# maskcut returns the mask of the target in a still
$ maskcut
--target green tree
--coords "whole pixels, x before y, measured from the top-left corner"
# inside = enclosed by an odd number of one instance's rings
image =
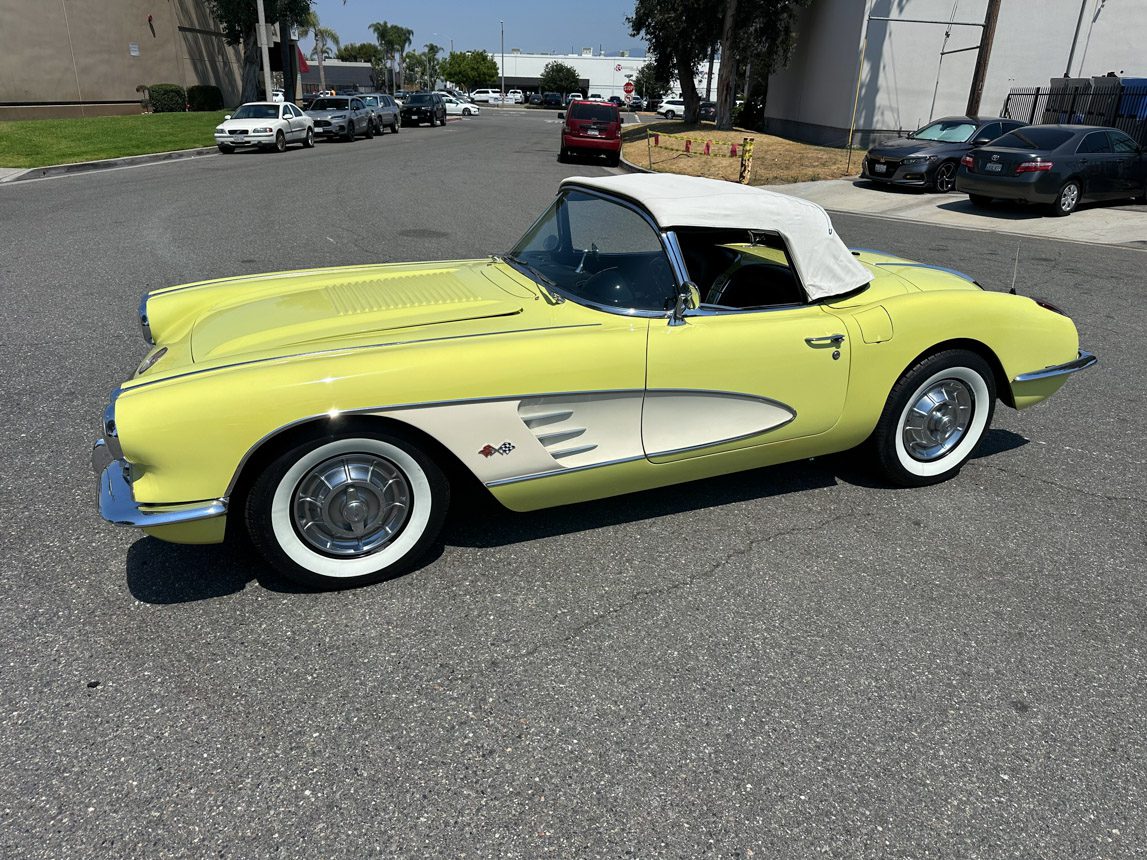
[[[539,83],[542,92],[558,92],[564,95],[578,90],[581,84],[577,71],[572,67],[560,61],[554,60],[547,63],[542,72]]]
[[[208,7],[224,34],[227,43],[233,45],[243,44],[243,59],[241,101],[253,101],[257,95],[260,60],[256,34],[257,13],[256,4],[247,0],[207,0]],[[311,12],[311,0],[265,0],[266,21],[277,21],[294,26],[302,26]]]
[[[374,64],[375,62],[384,63],[384,51],[379,45],[372,43],[350,43],[339,47],[336,56],[338,60],[346,62],[366,62]]]
[[[493,83],[497,80],[499,69],[496,61],[487,51],[452,52],[439,66],[439,73],[445,80],[455,84],[468,92],[476,88]]]
[[[722,0],[636,0],[634,14],[627,19],[633,36],[644,38],[654,57],[655,75],[663,81],[675,76],[679,83],[684,104],[684,121],[692,123],[699,121],[700,97],[696,87],[695,78],[702,61],[706,60],[720,37]]]
[[[403,80],[410,79],[415,87],[421,88],[426,69],[426,56],[420,52],[414,51],[407,51],[402,58],[402,74]]]
[[[657,63],[652,60],[647,60],[633,79],[636,93],[647,101],[651,99],[661,99],[669,89],[669,77],[659,75],[659,69]]]
[[[387,67],[393,70],[394,66],[400,65],[395,61],[401,57],[413,38],[413,30],[383,21],[370,24],[370,28],[384,52]],[[389,89],[392,93],[395,88],[395,83],[392,70]]]
[[[438,57],[442,51],[442,47],[432,43],[428,43],[425,47],[423,55],[425,60],[428,82],[428,89],[435,89],[440,73],[440,68],[441,62]]]

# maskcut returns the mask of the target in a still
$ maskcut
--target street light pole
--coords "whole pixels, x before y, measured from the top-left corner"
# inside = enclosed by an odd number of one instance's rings
[[[501,43],[501,64],[500,68],[501,74],[501,89],[500,94],[501,96],[499,104],[503,106],[505,98],[505,65],[504,42],[504,21],[500,21]]]

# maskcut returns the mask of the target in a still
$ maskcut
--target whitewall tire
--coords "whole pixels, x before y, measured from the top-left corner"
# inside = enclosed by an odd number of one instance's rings
[[[365,431],[308,441],[281,454],[257,477],[247,498],[246,519],[251,540],[272,566],[292,580],[314,587],[330,589],[365,585],[398,575],[416,564],[439,534],[449,502],[449,485],[440,468],[414,442],[396,434]]]
[[[887,480],[901,486],[922,486],[941,482],[954,476],[972,454],[990,427],[996,398],[995,377],[991,368],[981,356],[966,350],[948,350],[922,360],[906,371],[892,389],[872,439],[877,467]]]

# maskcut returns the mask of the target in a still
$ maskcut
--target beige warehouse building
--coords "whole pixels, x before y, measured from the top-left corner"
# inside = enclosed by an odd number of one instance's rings
[[[241,49],[226,45],[218,24],[202,0],[0,0],[0,119],[126,114],[139,112],[141,96],[136,87],[168,82],[182,85],[211,84],[221,87],[225,103],[234,104],[240,95]]]

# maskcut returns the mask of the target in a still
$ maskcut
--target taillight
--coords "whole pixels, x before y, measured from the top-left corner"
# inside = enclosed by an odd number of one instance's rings
[[[973,169],[974,163],[972,155],[969,153],[964,155],[961,159],[961,165],[968,169],[970,173]]]
[[[1052,170],[1053,162],[1044,160],[1039,158],[1034,159],[1036,160],[1024,162],[1018,165],[1015,171],[1017,175],[1022,173],[1031,172],[1040,172]]]

